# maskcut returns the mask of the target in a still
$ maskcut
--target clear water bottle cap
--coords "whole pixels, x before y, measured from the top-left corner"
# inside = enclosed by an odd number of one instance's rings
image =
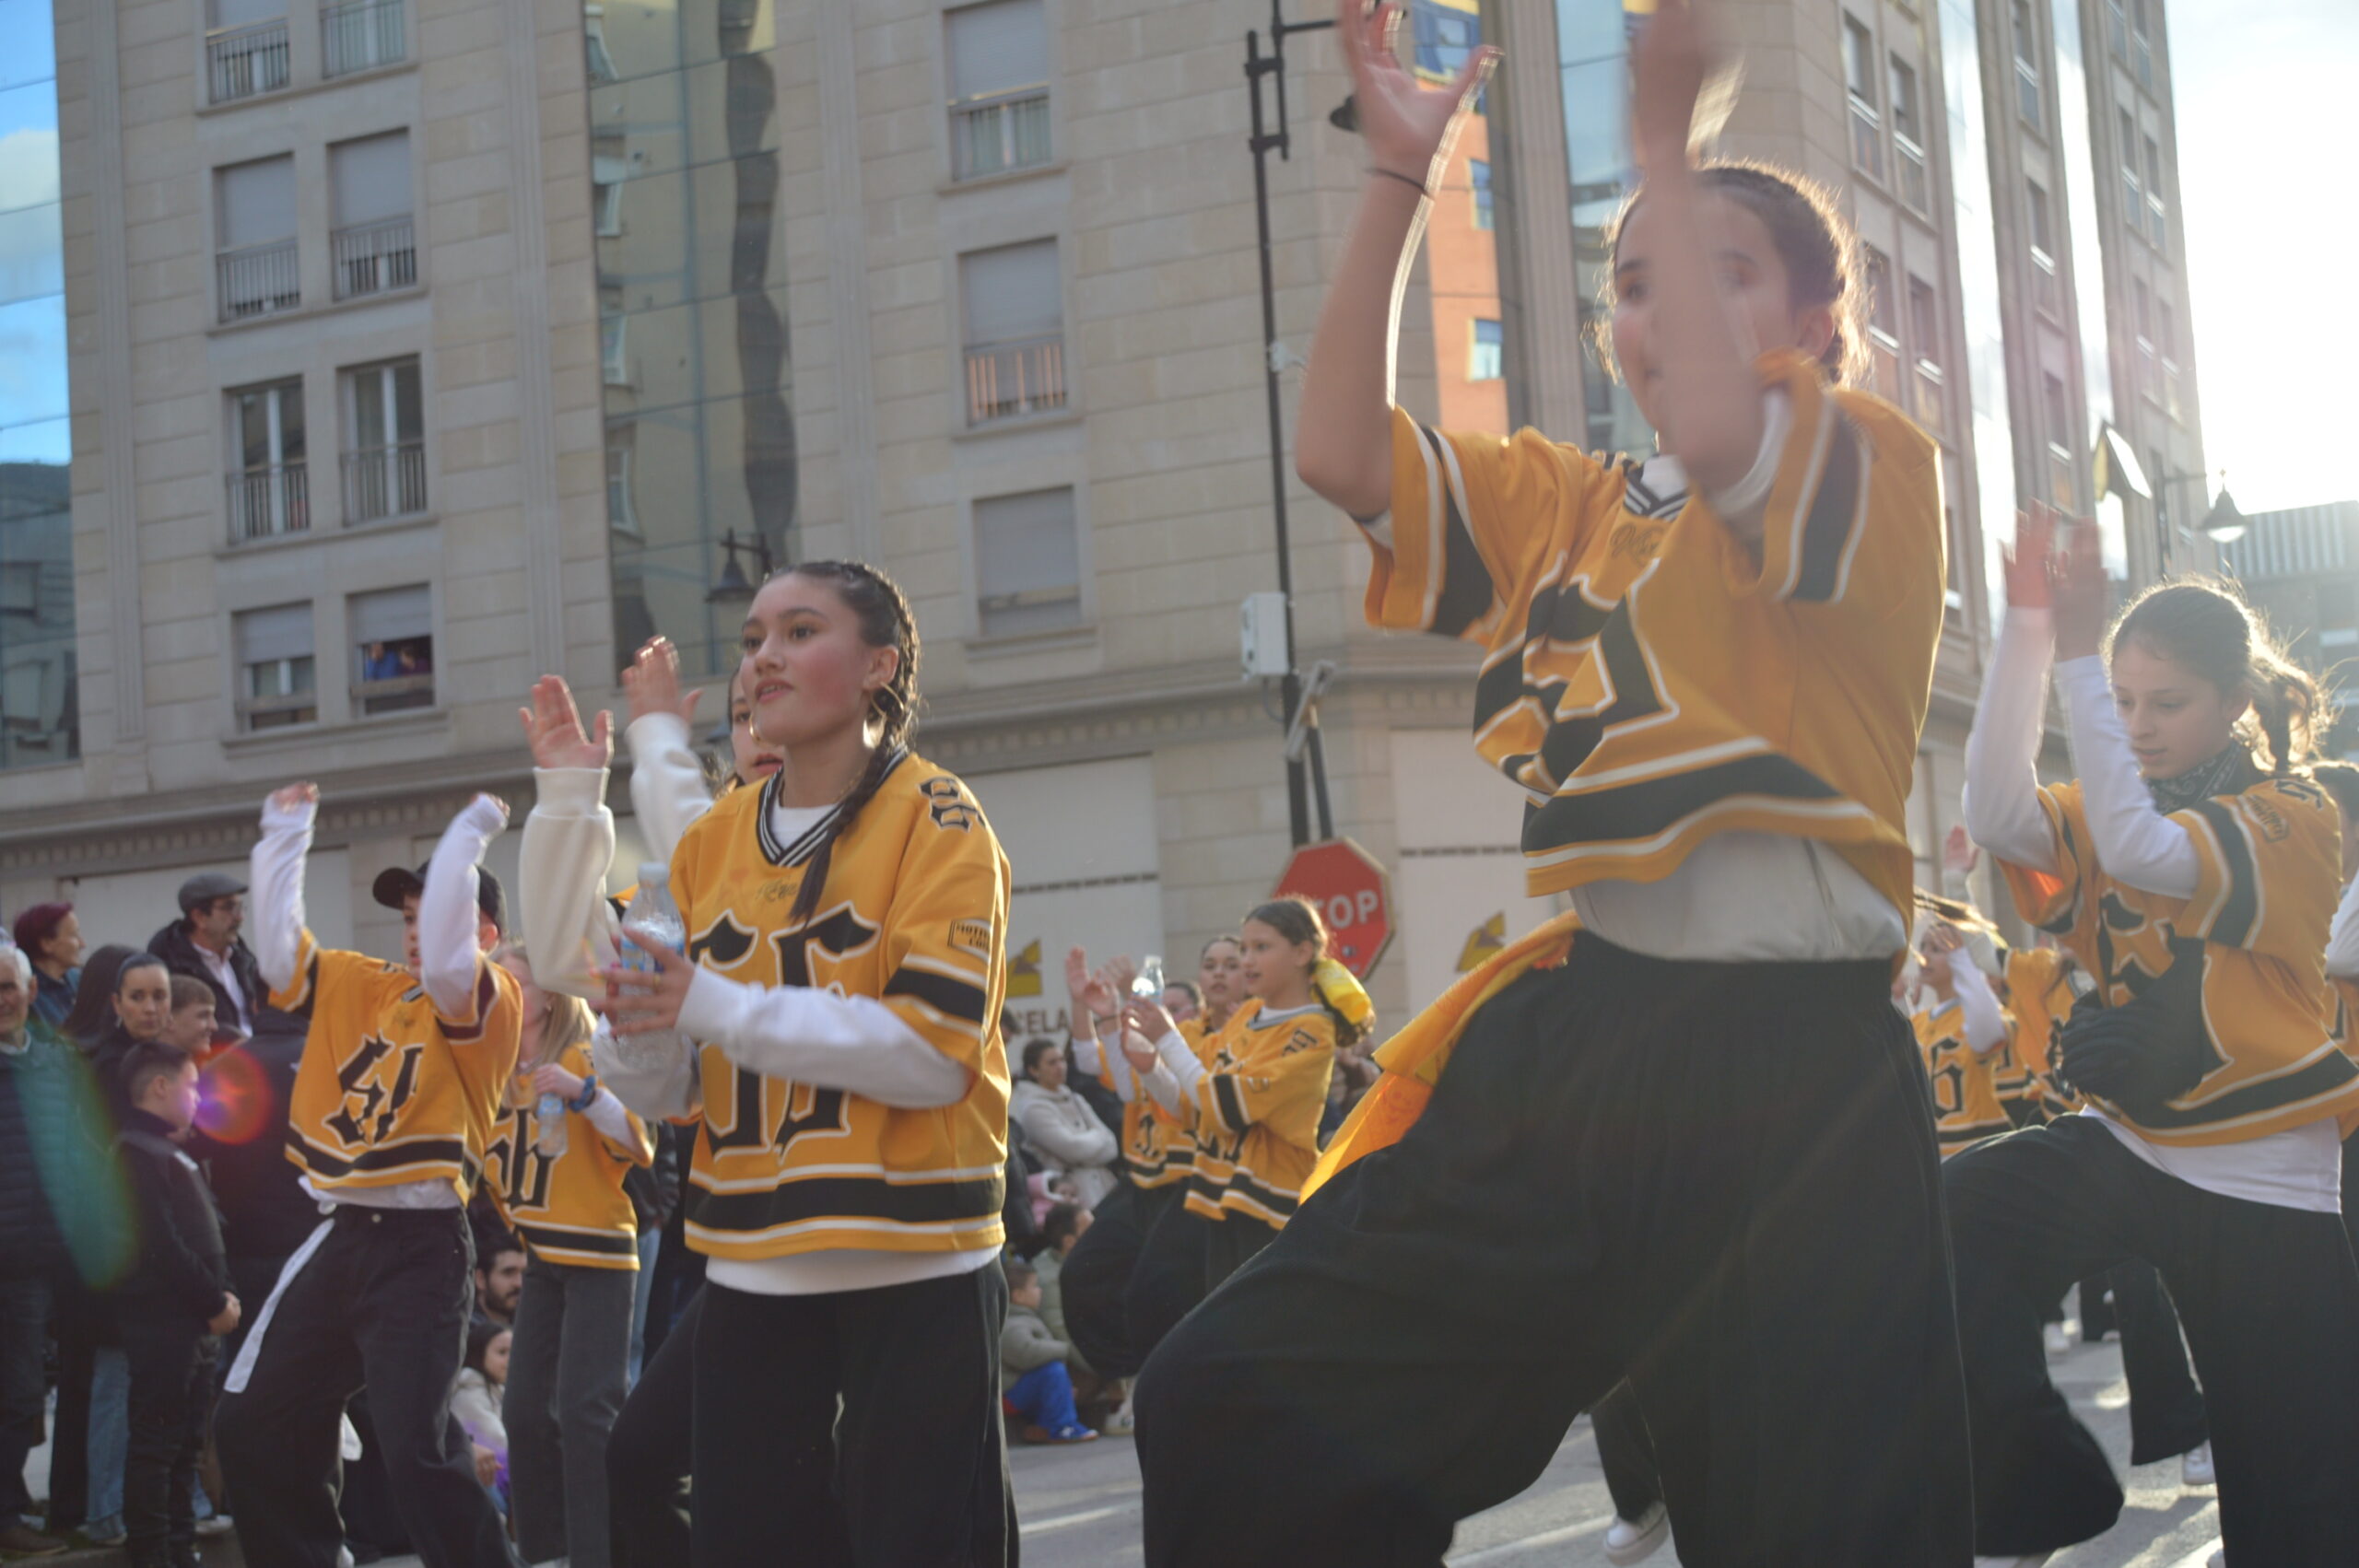
[[[650,861],[640,863],[638,869],[638,882],[642,886],[668,887],[668,866],[664,862]]]

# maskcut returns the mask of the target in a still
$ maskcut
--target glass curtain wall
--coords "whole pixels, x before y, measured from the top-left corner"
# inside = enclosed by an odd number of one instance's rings
[[[57,91],[51,0],[0,0],[0,767],[69,762],[79,755],[72,557],[68,360],[62,235]]]
[[[719,673],[733,666],[741,603],[713,603],[708,597],[725,568],[724,541],[734,533],[744,575],[757,576],[757,539],[776,564],[788,560],[798,519],[798,472],[786,308],[775,0],[594,0],[585,7],[609,509],[617,652],[623,657],[657,631],[675,640],[691,674]]]
[[[1593,451],[1643,452],[1653,450],[1653,434],[1623,385],[1613,377],[1598,343],[1606,326],[1603,301],[1611,273],[1606,238],[1613,219],[1637,178],[1628,135],[1628,53],[1630,42],[1644,21],[1637,0],[1555,0],[1578,287],[1582,304],[1584,404],[1588,422],[1582,444]]]

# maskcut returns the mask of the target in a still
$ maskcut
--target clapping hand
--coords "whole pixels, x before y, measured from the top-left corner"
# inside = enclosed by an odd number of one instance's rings
[[[1499,57],[1498,50],[1485,46],[1471,51],[1454,80],[1441,88],[1427,88],[1400,64],[1394,41],[1405,8],[1390,3],[1367,6],[1363,0],[1342,0],[1336,24],[1353,81],[1353,104],[1359,132],[1374,169],[1427,187],[1435,170],[1445,162],[1465,117]]]
[[[657,635],[639,649],[631,664],[621,673],[632,722],[658,712],[675,715],[693,730],[695,710],[702,695],[700,688],[682,693],[677,649],[667,638]]]
[[[543,675],[534,684],[531,707],[519,710],[536,768],[604,768],[613,755],[610,714],[601,709],[592,726],[585,730],[568,684],[557,675]]]

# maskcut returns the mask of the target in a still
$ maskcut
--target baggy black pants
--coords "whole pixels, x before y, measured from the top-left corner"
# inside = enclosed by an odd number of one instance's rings
[[[1990,1141],[1956,1156],[1945,1166],[1973,1433],[1978,1550],[2001,1557],[2058,1550],[2099,1535],[2116,1522],[2124,1496],[2104,1453],[2049,1381],[2035,1305],[2060,1283],[2137,1258],[2153,1263],[2171,1293],[2202,1384],[2219,1484],[2221,1530],[2229,1562],[2283,1568],[2350,1563],[2359,1537],[2359,1274],[2340,1217],[2222,1197],[2179,1180],[2142,1161],[2095,1117],[2079,1116]]]
[[[1966,1426],[1929,1099],[1910,1032],[1890,1004],[1884,963],[1753,965],[1658,961],[1583,935],[1563,968],[1525,976],[1473,1018],[1424,1116],[1397,1145],[1361,1160],[1312,1197],[1272,1245],[1188,1316],[1151,1360],[1136,1390],[1148,1568],[1355,1568],[1437,1563],[1459,1519],[1513,1496],[1540,1475],[1575,1416],[1629,1377],[1652,1433],[1682,1560],[1695,1568],[1965,1568],[1971,1547]]]
[[[1016,1528],[1001,1417],[998,1340],[1006,1308],[1006,1281],[994,1262],[961,1274],[876,1289],[801,1296],[752,1294],[707,1281],[695,1333],[693,1562],[695,1568],[769,1568],[789,1559],[800,1568],[1003,1568],[1016,1562]],[[810,1504],[829,1492],[816,1479],[833,1476],[832,1508],[814,1517]]]
[[[457,1209],[389,1210],[341,1205],[316,1249],[295,1255],[240,1354],[250,1364],[243,1390],[224,1393],[215,1435],[226,1478],[238,1501],[237,1528],[249,1568],[334,1568],[343,1535],[338,1515],[339,1419],[348,1400],[364,1386],[395,1506],[426,1568],[515,1568],[502,1524],[448,1412],[452,1388],[462,1363],[473,1294],[472,1242],[464,1213]]]
[[[692,1465],[695,1344],[705,1293],[700,1284],[677,1319],[648,1358],[608,1436],[605,1456],[611,1529],[609,1543],[611,1568],[677,1568],[689,1561],[691,1535],[684,1513]],[[814,1481],[800,1469],[781,1477],[803,1476],[824,1500],[831,1481],[823,1471]]]
[[[1092,1369],[1109,1379],[1133,1376],[1144,1360],[1144,1352],[1132,1340],[1128,1310],[1132,1287],[1146,1238],[1163,1214],[1181,1202],[1185,1183],[1173,1182],[1152,1188],[1120,1187],[1095,1209],[1091,1223],[1065,1259],[1059,1283],[1067,1324],[1074,1343]]]

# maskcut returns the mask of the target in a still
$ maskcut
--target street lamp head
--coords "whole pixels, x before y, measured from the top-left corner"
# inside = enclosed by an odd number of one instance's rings
[[[2228,490],[2224,486],[2201,525],[2201,532],[2215,544],[2231,543],[2244,536],[2248,531],[2248,521],[2237,507]]]
[[[705,596],[708,603],[718,606],[740,606],[751,603],[757,587],[757,579],[750,579],[739,560],[741,551],[755,556],[760,579],[767,579],[772,568],[768,539],[757,532],[752,542],[740,544],[733,528],[727,532],[722,544],[725,561],[717,579]]]

